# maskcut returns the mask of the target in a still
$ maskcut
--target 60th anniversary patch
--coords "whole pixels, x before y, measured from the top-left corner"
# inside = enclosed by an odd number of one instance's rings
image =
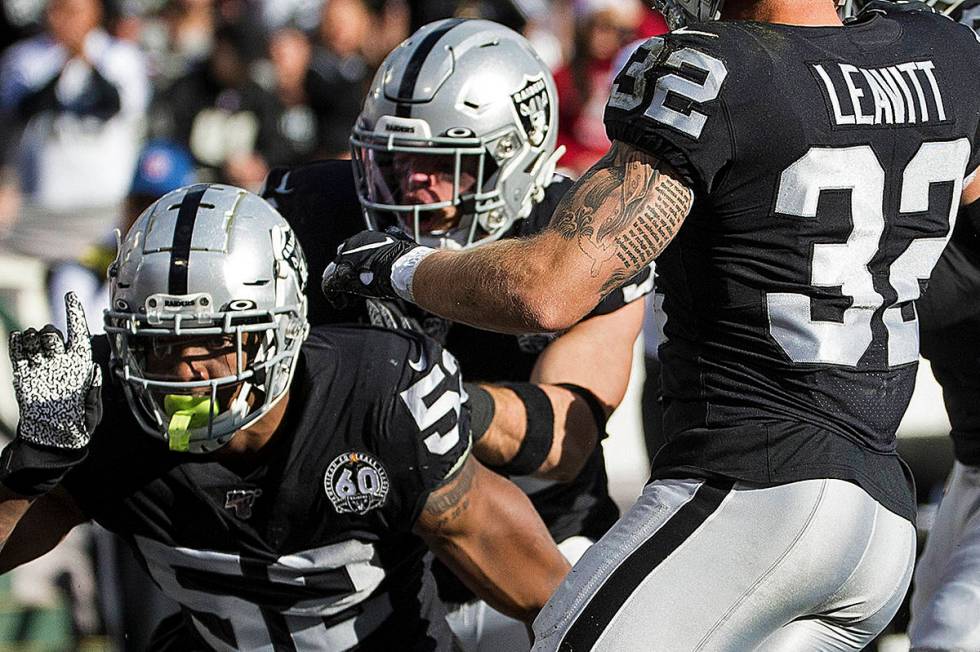
[[[387,473],[381,463],[369,454],[356,452],[346,452],[335,458],[328,467],[324,476],[324,490],[337,512],[341,514],[348,513],[363,514],[384,504],[389,490],[389,481]]]

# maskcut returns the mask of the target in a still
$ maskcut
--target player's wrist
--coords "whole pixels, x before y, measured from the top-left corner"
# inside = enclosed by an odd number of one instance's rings
[[[392,263],[390,278],[393,291],[401,298],[415,304],[414,291],[414,278],[420,264],[427,258],[439,250],[423,246],[415,246]]]
[[[84,461],[88,454],[88,446],[84,445],[78,448],[66,448],[43,445],[18,436],[4,448],[0,456],[0,483],[13,492],[26,497],[35,497],[45,494],[59,484],[72,468]]]

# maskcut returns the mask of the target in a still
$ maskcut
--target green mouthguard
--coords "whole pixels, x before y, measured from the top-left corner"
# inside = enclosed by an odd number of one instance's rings
[[[211,401],[209,397],[205,397],[182,395],[165,395],[164,400],[164,410],[171,418],[168,429],[169,450],[185,452],[189,449],[190,429],[206,426],[208,424]],[[211,409],[211,413],[216,414],[218,409]]]

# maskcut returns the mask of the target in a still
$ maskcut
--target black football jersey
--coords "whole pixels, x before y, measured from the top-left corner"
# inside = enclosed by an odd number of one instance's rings
[[[281,430],[263,451],[262,462],[246,472],[221,464],[215,456],[170,452],[165,444],[140,430],[117,384],[107,382],[103,393],[106,417],[93,437],[89,458],[67,476],[63,484],[88,516],[130,542],[154,580],[167,595],[181,604],[185,619],[203,643],[216,650],[445,650],[452,644],[431,574],[423,571],[424,543],[410,532],[428,496],[462,466],[470,449],[468,418],[460,401],[462,389],[457,362],[433,341],[413,333],[359,326],[314,328],[301,351]],[[103,365],[109,355],[101,338],[98,357]]]
[[[364,229],[365,224],[356,194],[351,162],[347,161],[321,161],[292,168],[277,168],[270,173],[262,194],[291,224],[306,253],[311,278],[318,279],[344,239]],[[539,355],[556,336],[547,334],[507,335],[481,330],[450,322],[403,302],[398,302],[397,312],[411,317],[427,335],[437,340],[456,356],[467,380],[488,382],[527,381]],[[608,492],[602,447],[598,448],[577,478],[568,484],[524,478],[512,478],[527,492],[557,542],[577,534],[597,539],[619,516]],[[571,184],[570,180],[559,176],[548,188],[544,200],[536,205],[528,217],[518,222],[504,237],[523,237],[539,232],[547,226],[558,203]],[[351,297],[349,305],[339,310],[327,303],[316,283],[310,283],[309,299],[311,324],[368,320],[368,312],[363,300]],[[594,310],[593,315],[607,314],[643,297],[653,289],[651,271],[645,270],[604,299]]]
[[[352,167],[350,161],[320,161],[291,168],[278,168],[269,173],[262,196],[272,203],[291,224],[306,253],[311,278],[318,279],[343,240],[364,229],[366,224],[356,195]],[[556,336],[547,334],[508,335],[476,329],[432,315],[413,305],[398,301],[393,306],[396,314],[409,316],[421,330],[442,344],[457,357],[467,380],[487,382],[527,381],[539,355]],[[576,478],[566,483],[527,477],[511,478],[529,497],[555,540],[559,542],[575,535],[597,540],[618,518],[618,509],[610,497],[602,447],[598,446]],[[544,200],[535,205],[528,217],[518,222],[503,237],[529,236],[546,228],[561,198],[572,184],[567,178],[557,177],[547,189]],[[342,309],[329,305],[316,284],[311,282],[309,291],[310,319],[313,324],[343,321],[368,321],[369,311],[363,299],[352,297]],[[605,298],[589,316],[608,314],[644,296],[653,289],[652,273],[646,269]],[[468,602],[474,595],[437,562],[434,567],[442,599],[454,603]]]
[[[930,360],[934,376],[940,382],[950,423],[955,457],[962,463],[975,466],[980,465],[980,404],[977,400],[980,392],[980,282],[980,207],[971,207],[961,211],[949,244],[933,271],[927,290],[917,304],[921,327],[921,347],[923,356]]]
[[[925,10],[891,13],[871,12],[845,27],[806,27],[742,21],[705,22],[645,42],[616,78],[605,116],[608,136],[654,154],[674,167],[695,191],[695,204],[678,234],[657,260],[658,286],[664,297],[663,386],[667,443],[654,461],[655,475],[714,473],[758,483],[777,483],[817,477],[835,477],[858,482],[891,510],[912,519],[915,503],[895,448],[895,433],[913,390],[919,352],[914,301],[946,244],[965,177],[980,165],[977,134],[980,117],[980,45],[971,30]]]

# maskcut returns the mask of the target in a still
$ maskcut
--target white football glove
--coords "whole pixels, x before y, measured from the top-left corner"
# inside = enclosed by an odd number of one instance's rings
[[[70,291],[65,297],[67,317],[67,343],[57,328],[48,323],[40,332],[32,328],[11,333],[9,342],[10,354],[14,375],[13,381],[20,414],[18,437],[32,444],[53,448],[78,450],[86,446],[101,417],[101,368],[93,362],[90,334],[83,308],[76,294]]]

